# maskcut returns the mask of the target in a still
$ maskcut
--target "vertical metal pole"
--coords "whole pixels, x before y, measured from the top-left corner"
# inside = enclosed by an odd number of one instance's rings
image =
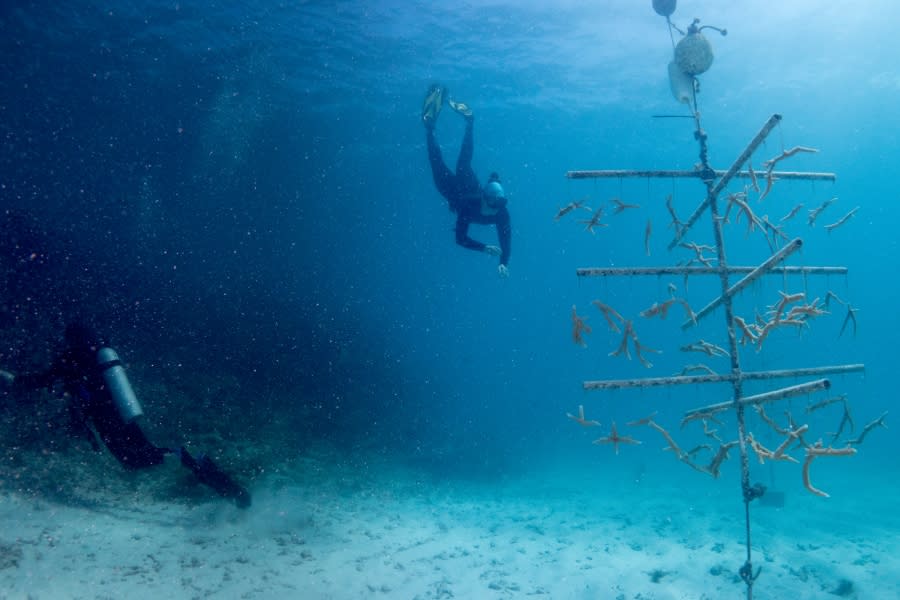
[[[707,199],[710,209],[720,277],[730,356],[733,379],[732,385],[739,439],[742,496],[745,511],[746,560],[740,571],[741,576],[746,585],[747,593],[747,600],[752,600],[752,588],[754,580],[751,557],[750,502],[752,498],[749,477],[749,460],[746,443],[745,406],[737,401],[743,396],[741,370],[736,332],[734,327],[733,298],[728,292],[730,287],[722,222],[718,210],[718,196],[724,187],[724,177],[716,185],[714,179],[703,178],[707,189]],[[697,130],[695,136],[701,144],[701,161],[707,160],[706,134],[701,130],[699,116],[696,118]],[[771,128],[768,123],[763,133],[753,141],[759,144]],[[731,171],[735,171],[734,166],[740,167],[743,161],[736,161]],[[712,171],[705,161],[703,167],[704,171]]]
[[[712,183],[707,183],[710,190],[709,201],[714,228],[714,233],[718,257],[718,263],[722,270],[720,274],[729,350],[731,359],[731,370],[734,377],[732,384],[739,440],[742,496],[745,510],[746,540],[746,560],[740,572],[747,587],[747,600],[752,600],[753,574],[751,556],[750,505],[751,498],[749,494],[751,489],[750,482],[749,461],[746,443],[745,405],[737,401],[743,397],[741,371],[737,339],[733,321],[734,317],[732,296],[727,294],[729,286],[726,255],[722,230],[722,222],[719,216],[716,195],[712,193]]]

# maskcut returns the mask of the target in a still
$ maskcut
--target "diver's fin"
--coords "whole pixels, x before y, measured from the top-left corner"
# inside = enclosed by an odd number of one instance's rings
[[[467,118],[471,118],[473,116],[473,112],[470,107],[466,104],[462,102],[456,102],[452,99],[448,99],[448,105],[455,111]]]
[[[193,472],[200,482],[210,487],[222,497],[233,499],[237,507],[244,509],[250,507],[252,500],[250,493],[244,488],[235,482],[230,476],[225,473],[206,455],[202,455],[197,459],[191,456],[186,449],[182,447],[179,452],[182,464]]]
[[[446,88],[438,84],[432,84],[429,88],[423,103],[422,114],[422,120],[426,127],[433,128],[442,107],[446,93]]]

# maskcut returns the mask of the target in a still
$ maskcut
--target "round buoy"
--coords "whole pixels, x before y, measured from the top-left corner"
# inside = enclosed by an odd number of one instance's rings
[[[711,46],[707,39],[699,31],[686,36],[676,45],[674,53],[675,61],[680,69],[685,73],[689,75],[695,76],[705,72],[709,69],[713,61],[713,54]]]
[[[661,16],[668,17],[672,15],[676,8],[676,0],[652,0],[652,3],[654,11]]]

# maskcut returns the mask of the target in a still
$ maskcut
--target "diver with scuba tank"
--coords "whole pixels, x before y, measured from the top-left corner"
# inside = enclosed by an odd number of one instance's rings
[[[239,508],[248,508],[252,501],[248,491],[220,469],[206,456],[192,457],[185,448],[173,449],[157,447],[149,440],[136,421],[144,413],[117,354],[94,330],[79,323],[68,325],[65,332],[66,347],[46,372],[16,375],[0,369],[0,377],[14,390],[24,391],[50,388],[60,382],[69,398],[70,427],[72,432],[89,440],[95,450],[99,450],[98,438],[123,467],[129,470],[138,470],[161,464],[167,454],[177,454],[182,464],[193,472],[200,482],[214,489],[219,495],[231,499]]]

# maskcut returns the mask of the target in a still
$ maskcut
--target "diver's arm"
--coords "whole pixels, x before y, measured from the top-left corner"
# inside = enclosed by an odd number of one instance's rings
[[[45,372],[29,373],[14,375],[10,381],[16,389],[32,391],[51,387],[58,379],[54,368]]]
[[[470,220],[460,214],[457,219],[455,230],[455,238],[457,244],[465,248],[477,251],[485,251],[486,245],[473,239],[468,236],[468,231]]]
[[[24,374],[16,375],[8,371],[0,371],[0,397],[8,394],[17,403],[24,401],[29,402],[37,397],[29,393],[45,388],[50,388],[57,379],[54,370],[52,369],[45,372]]]
[[[501,248],[500,265],[508,265],[511,251],[511,225],[509,213],[504,206],[497,214],[497,219],[496,224],[498,236],[498,240]]]
[[[63,379],[65,366],[64,360],[60,358],[47,370],[42,372],[26,373],[16,375],[10,372],[6,372],[11,378],[3,377],[18,390],[33,391],[51,387],[57,382]]]

